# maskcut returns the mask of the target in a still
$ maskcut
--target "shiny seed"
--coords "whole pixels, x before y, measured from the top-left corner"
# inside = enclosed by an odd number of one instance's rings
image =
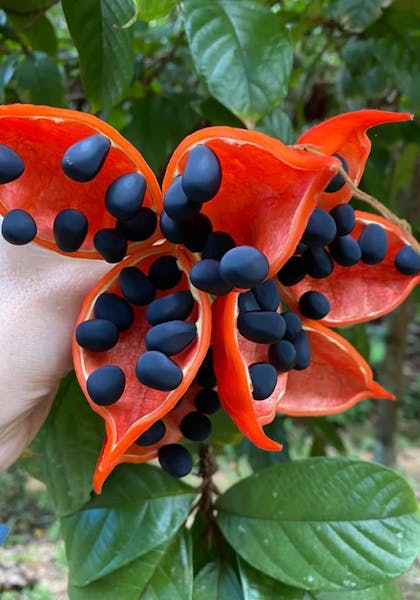
[[[164,290],[170,289],[176,286],[181,281],[182,273],[178,267],[176,258],[171,256],[164,256],[156,259],[151,266],[148,274],[149,278],[157,289]]]
[[[304,259],[300,256],[292,256],[279,271],[277,275],[279,282],[286,286],[290,286],[295,285],[304,279],[307,274],[306,264]]]
[[[227,294],[232,290],[232,286],[223,279],[222,279],[220,271],[220,262],[213,259],[204,259],[193,265],[190,271],[190,282],[197,288],[213,295],[220,296]]]
[[[31,215],[25,211],[20,209],[13,209],[6,214],[3,220],[1,230],[3,238],[8,242],[14,245],[24,245],[32,241],[35,237],[37,233],[37,227],[35,222]]]
[[[383,227],[374,223],[369,223],[364,229],[358,239],[358,243],[361,250],[361,259],[363,263],[373,265],[382,262],[386,255],[388,247],[388,241],[386,233]]]
[[[279,305],[280,301],[280,296],[278,288],[276,284],[273,279],[268,279],[255,287],[251,290],[255,297],[261,309],[267,311],[276,311]]]
[[[355,226],[355,213],[353,207],[349,204],[339,204],[329,211],[334,220],[336,224],[337,230],[337,235],[346,235],[350,234],[353,230]]]
[[[268,273],[269,265],[266,257],[261,251],[252,246],[238,246],[228,251],[223,257],[220,262],[220,272],[222,279],[234,287],[243,289],[252,288],[256,286],[264,280]]]
[[[337,230],[335,222],[332,216],[326,211],[320,208],[315,208],[310,217],[303,235],[302,237],[302,241],[309,246],[314,247],[322,247],[329,244],[336,237]]]
[[[270,346],[268,354],[270,363],[281,373],[289,371],[294,367],[296,358],[296,350],[292,342],[286,340],[282,340]]]
[[[180,424],[180,430],[184,437],[192,441],[203,441],[209,437],[212,428],[210,419],[205,414],[196,411],[185,414]]]
[[[146,319],[151,325],[155,325],[169,321],[178,320],[184,321],[192,312],[194,305],[194,299],[190,291],[186,290],[182,290],[157,299],[150,303],[146,312]]]
[[[210,347],[198,371],[196,376],[196,380],[198,384],[205,388],[213,388],[216,384],[216,378],[213,367],[213,354],[212,347]]]
[[[147,351],[138,358],[135,369],[136,376],[141,383],[151,388],[163,391],[170,391],[176,389],[182,381],[183,377],[182,369],[174,362],[164,354],[158,351]]]
[[[237,327],[242,336],[254,342],[271,344],[282,339],[286,330],[286,325],[282,316],[276,312],[266,311],[252,311],[254,312],[240,313],[237,320]]]
[[[121,261],[125,256],[127,252],[127,242],[123,235],[115,229],[105,228],[100,230],[95,234],[93,242],[95,247],[98,252],[104,259],[106,261],[110,263],[116,263]]]
[[[330,304],[327,298],[322,293],[314,291],[310,291],[303,293],[299,300],[299,308],[302,315],[308,318],[316,320],[324,318],[330,310]]]
[[[220,406],[220,402],[218,394],[214,389],[208,389],[204,388],[198,392],[195,398],[194,403],[196,409],[200,412],[208,415],[213,414],[219,410]]]
[[[212,227],[210,219],[206,216],[202,214],[199,214],[183,224],[183,243],[187,249],[188,249],[192,252],[202,252],[212,231]]]
[[[136,242],[145,240],[151,237],[155,231],[157,226],[157,214],[151,209],[143,206],[136,215],[136,216],[131,219],[116,222],[116,230],[124,236],[126,240]]]
[[[133,266],[122,269],[118,277],[120,289],[124,297],[132,304],[139,306],[143,306],[148,304],[155,298],[155,288],[153,284],[150,280],[141,270]]]
[[[190,152],[184,172],[182,176],[182,186],[186,195],[193,201],[199,203],[207,202],[213,198],[220,188],[222,176],[220,164],[216,155],[211,149],[204,145],[198,144]]]
[[[254,295],[250,289],[249,291],[245,292],[239,294],[238,299],[238,308],[240,313],[248,312],[253,311],[260,311],[261,308],[257,301],[256,297]]]
[[[277,371],[275,367],[268,363],[254,363],[249,366],[249,372],[253,388],[252,395],[255,400],[264,400],[272,394],[277,384]]]
[[[157,420],[154,424],[135,440],[135,443],[140,446],[150,446],[155,444],[159,442],[164,436],[166,432],[166,428],[164,422],[161,420]]]
[[[311,359],[311,350],[308,337],[305,331],[301,331],[293,340],[293,344],[295,348],[296,352],[296,359],[294,367],[295,370],[302,370],[308,367]]]
[[[58,248],[64,252],[76,252],[81,246],[85,240],[88,230],[88,221],[85,215],[80,211],[76,209],[65,209],[58,213],[54,220],[53,229],[55,241]]]
[[[302,322],[299,316],[295,313],[291,311],[286,311],[281,314],[286,324],[286,332],[285,330],[284,338],[290,341],[295,339],[302,329]]]
[[[346,181],[341,173],[337,173],[331,180],[327,186],[324,191],[328,193],[334,193],[340,190],[345,185]],[[332,155],[339,159],[343,168],[348,175],[349,169],[347,163],[343,157],[337,153],[335,153]]]
[[[154,326],[146,333],[145,340],[145,345],[148,350],[156,350],[162,352],[168,356],[176,354],[182,351],[192,343],[196,337],[197,333],[196,324],[180,320],[175,320],[164,323],[161,323]]]
[[[105,198],[105,204],[109,213],[117,219],[123,220],[134,218],[142,206],[146,188],[146,182],[144,177],[139,173],[128,173],[120,176],[108,187]]]
[[[305,261],[306,269],[309,276],[313,278],[319,279],[327,277],[333,272],[334,264],[328,252],[322,248],[308,248],[303,257]]]
[[[189,199],[184,192],[182,185],[182,179],[179,175],[167,190],[164,199],[164,209],[167,215],[174,221],[178,223],[191,219],[194,216],[199,212],[201,207],[200,204]]]
[[[75,335],[77,343],[84,349],[94,352],[102,352],[107,351],[114,347],[117,342],[119,333],[116,325],[112,322],[105,319],[93,319],[79,323],[76,329]]]
[[[104,292],[97,297],[94,306],[94,314],[97,319],[104,319],[110,321],[115,324],[119,331],[124,331],[130,328],[134,320],[134,311],[128,302],[120,296],[116,294]]]
[[[395,259],[395,264],[396,268],[401,274],[406,275],[417,275],[420,271],[420,255],[410,246],[403,246],[397,253]]]
[[[24,163],[17,153],[6,145],[0,145],[0,184],[5,184],[16,180],[24,171]]]
[[[118,366],[112,365],[105,365],[92,372],[87,379],[86,385],[88,393],[93,402],[99,405],[106,406],[117,402],[124,392],[126,379],[123,371]]]
[[[162,468],[171,475],[178,478],[186,476],[191,472],[193,464],[191,454],[186,448],[179,444],[168,444],[158,449],[158,459]]]
[[[349,235],[345,236],[337,236],[333,242],[329,246],[330,253],[335,262],[341,266],[346,267],[352,266],[361,260],[362,253],[359,245],[355,239]]]
[[[235,242],[231,235],[225,232],[221,231],[211,232],[207,239],[207,241],[202,253],[202,259],[208,259],[221,260],[221,259],[227,251],[235,247]]]
[[[62,168],[65,174],[70,178],[79,182],[87,182],[92,180],[99,172],[108,154],[111,144],[110,140],[101,134],[97,134],[88,137],[74,144],[68,148],[63,157],[62,162]]]

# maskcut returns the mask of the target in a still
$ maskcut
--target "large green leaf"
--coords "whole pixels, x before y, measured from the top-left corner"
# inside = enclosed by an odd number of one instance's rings
[[[311,596],[304,590],[288,586],[278,581],[255,569],[245,562],[239,559],[238,564],[239,573],[243,592],[243,599],[246,600],[277,600],[311,600]]]
[[[316,594],[313,600],[401,600],[401,595],[397,585],[393,580],[374,587],[362,590],[358,590],[342,592],[328,592]]]
[[[36,104],[48,104],[54,106],[64,106],[65,102],[65,91],[61,74],[57,65],[48,55],[43,52],[36,51],[28,55],[19,64],[17,70],[17,80],[16,84],[18,93],[21,101]]]
[[[138,559],[85,587],[69,586],[69,594],[70,600],[114,600],[156,600],[166,598],[173,600],[192,600],[192,585],[193,581],[191,539],[186,529],[167,542],[157,547]]]
[[[233,568],[225,561],[222,560],[209,563],[199,572],[194,581],[194,587],[193,600],[243,600],[243,597],[239,580]]]
[[[177,0],[135,0],[137,6],[138,16],[140,20],[148,21],[161,18],[167,16],[172,10],[175,7]]]
[[[382,12],[382,8],[389,4],[389,0],[338,0],[328,4],[327,11],[330,16],[341,21],[344,26],[352,30],[361,31],[381,16]]]
[[[417,555],[420,543],[420,524],[415,496],[403,478],[392,470],[370,463],[341,458],[316,458],[277,465],[241,481],[227,491],[217,502],[218,523],[226,538],[240,556],[263,572],[290,585],[320,591],[363,589],[396,577],[407,570]]]
[[[272,13],[269,8],[251,0],[211,0],[184,0],[184,10],[185,28],[193,59],[198,71],[204,79],[212,95],[250,126],[276,107],[287,92],[288,81],[292,65],[292,48],[288,31],[281,23],[277,15]]]
[[[0,0],[0,8],[13,11],[13,13],[38,15],[40,11],[45,10],[55,3],[50,0]]]
[[[53,26],[44,13],[35,18],[32,16],[23,16],[11,15],[9,19],[13,26],[14,30],[18,31],[22,40],[33,50],[38,50],[46,53],[54,57],[57,51],[57,37]]]
[[[88,98],[92,105],[92,110],[96,111],[101,107],[111,107],[121,99],[133,76],[135,56],[132,47],[133,27],[122,27],[132,18],[134,6],[132,0],[83,0],[83,2],[74,2],[74,0],[63,0],[62,4],[69,29],[79,55],[82,81]]]
[[[12,78],[15,72],[16,66],[18,59],[18,53],[13,52],[2,60],[0,64],[0,103],[5,103],[5,88]]]
[[[195,496],[194,490],[155,467],[148,465],[124,465],[119,466],[108,479],[100,496],[95,497],[77,513],[63,517],[62,526],[70,572],[69,579],[71,584],[81,587],[102,578],[146,554],[172,537],[187,517],[190,507]]]
[[[266,134],[279,139],[286,144],[293,144],[294,140],[293,129],[290,119],[286,113],[277,107],[274,111],[264,117],[257,123],[256,130],[260,131]]]
[[[92,488],[92,479],[95,466],[101,447],[104,433],[103,422],[90,408],[77,382],[75,375],[72,373],[63,380],[47,419],[31,446],[30,451],[23,460],[23,465],[31,474],[44,482],[47,486],[58,515],[66,515],[79,509],[90,499]]]

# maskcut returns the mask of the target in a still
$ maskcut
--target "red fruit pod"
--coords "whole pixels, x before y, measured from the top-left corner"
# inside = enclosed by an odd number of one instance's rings
[[[189,388],[208,350],[211,334],[211,309],[209,297],[190,287],[188,273],[195,259],[189,252],[164,244],[143,248],[141,255],[132,255],[113,269],[94,287],[85,300],[77,322],[76,333],[73,337],[73,357],[76,374],[91,407],[106,421],[106,441],[97,466],[95,489],[99,491],[105,478],[134,441],[154,423],[168,414]],[[175,260],[180,273],[180,279],[169,288],[161,289],[163,285],[156,285],[153,299],[159,299],[176,292],[191,290],[194,300],[192,311],[184,322],[190,324],[195,323],[196,335],[183,349],[170,356],[164,356],[165,364],[170,361],[172,368],[181,373],[181,380],[170,384],[170,389],[158,389],[148,381],[147,385],[139,380],[137,367],[139,356],[151,355],[150,348],[146,348],[145,336],[153,328],[146,319],[147,305],[130,304],[135,318],[130,327],[119,332],[117,343],[108,349],[96,351],[86,349],[86,342],[82,340],[84,347],[80,346],[80,324],[97,320],[95,308],[98,297],[103,293],[112,294],[129,301],[126,288],[122,284],[121,273],[137,269],[150,275],[149,279],[154,281],[150,268],[164,257]],[[97,396],[93,399],[89,391],[89,377],[99,369],[110,365],[123,372],[125,381],[107,406]]]
[[[161,209],[161,192],[153,172],[136,149],[111,126],[93,115],[71,110],[21,104],[0,106],[0,148],[16,153],[23,163],[24,170],[14,179],[0,185],[0,213],[4,216],[14,209],[21,209],[30,214],[37,226],[36,243],[56,252],[84,258],[101,258],[94,246],[94,235],[101,230],[114,230],[118,219],[106,210],[105,199],[108,189],[121,175],[138,174],[145,188],[141,209],[148,209],[157,215]],[[58,214],[67,209],[79,210],[87,219],[87,232],[79,248],[73,251],[64,251],[57,246],[54,230],[54,222]],[[90,139],[96,140],[99,145],[93,158],[86,146],[68,155],[69,149],[74,145]],[[160,236],[152,222],[146,234],[149,241],[155,240]],[[80,165],[75,164],[75,158],[88,165],[88,173],[74,173]],[[140,244],[131,242],[128,235],[128,254]],[[61,163],[66,155],[68,160],[64,169]]]

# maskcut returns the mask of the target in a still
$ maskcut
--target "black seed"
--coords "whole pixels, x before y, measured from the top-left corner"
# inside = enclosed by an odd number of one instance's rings
[[[329,244],[336,237],[337,230],[335,222],[332,216],[326,211],[320,208],[315,208],[310,217],[302,238],[302,241],[309,246],[316,247],[322,247]]]
[[[228,284],[221,276],[220,271],[220,262],[212,259],[204,259],[193,265],[190,271],[190,282],[197,288],[208,293],[218,296],[224,295],[228,293],[232,290],[232,285]]]
[[[116,222],[116,230],[124,236],[126,240],[136,242],[145,240],[151,237],[155,231],[157,226],[157,214],[151,209],[143,206],[139,211],[136,216],[131,219]]]
[[[221,259],[227,251],[235,247],[235,242],[233,238],[229,234],[222,231],[217,231],[211,233],[208,237],[206,244],[203,250],[202,257],[204,259],[208,259],[221,260]]]
[[[75,252],[81,247],[86,237],[88,230],[88,221],[86,217],[81,211],[74,209],[63,209],[55,218],[53,228],[56,245],[62,252]]]
[[[192,441],[197,441],[195,442],[203,441],[210,436],[212,427],[210,419],[204,414],[195,411],[186,414],[183,418],[180,424],[180,430],[184,437]]]
[[[286,325],[282,316],[276,312],[268,311],[253,311],[239,314],[237,321],[237,326],[240,333],[246,338],[257,343],[273,343],[282,339],[286,330]]]
[[[168,444],[158,449],[158,459],[162,468],[171,475],[178,478],[186,476],[191,472],[193,464],[190,452],[184,447],[179,444]]]
[[[175,221],[167,215],[167,214],[164,210],[160,217],[160,228],[162,233],[168,241],[175,244],[179,244],[183,242],[184,236],[184,230],[181,223]]]
[[[251,290],[255,297],[261,309],[267,311],[276,311],[279,305],[280,301],[280,296],[278,288],[274,280],[270,279],[263,282]]]
[[[79,182],[87,182],[93,179],[99,172],[108,154],[111,144],[110,140],[101,134],[96,134],[83,139],[69,147],[65,153],[62,160],[62,168],[65,174],[70,178]]]
[[[261,251],[252,246],[237,246],[226,253],[220,261],[220,272],[223,279],[232,286],[243,289],[252,288],[256,286],[264,280],[268,273],[269,269],[269,265],[266,257]]]
[[[117,342],[119,333],[116,325],[112,322],[108,320],[98,318],[81,322],[76,329],[75,335],[77,343],[84,349],[95,352],[103,352],[109,350],[114,347]]]
[[[215,390],[209,389],[201,389],[197,394],[194,401],[194,405],[199,412],[206,414],[213,414],[219,410],[220,406],[220,402],[218,394]]]
[[[330,310],[330,304],[327,298],[322,293],[314,291],[310,291],[303,293],[299,300],[299,308],[302,315],[308,318],[318,320],[324,318]]]
[[[313,278],[319,279],[327,277],[333,272],[334,264],[328,252],[322,248],[308,248],[304,255],[304,258],[308,275]]]
[[[269,354],[268,354],[270,363],[281,373],[289,371],[294,367],[296,359],[296,351],[295,347],[292,342],[285,340],[281,340],[275,344],[271,345],[269,349]]]
[[[337,230],[337,235],[346,235],[350,234],[353,230],[355,225],[355,215],[353,207],[349,204],[339,204],[334,207],[330,212],[336,224]]]
[[[23,210],[17,209],[13,209],[6,214],[3,220],[1,229],[3,238],[8,242],[15,245],[24,245],[30,242],[35,238],[37,231],[36,223],[29,213]]]
[[[94,314],[97,319],[104,319],[110,321],[115,324],[119,331],[124,331],[129,329],[134,320],[134,311],[128,302],[123,298],[116,294],[104,292],[98,296],[94,306]]]
[[[148,304],[155,298],[155,289],[153,284],[150,280],[141,270],[133,266],[122,269],[118,278],[121,291],[125,298],[132,304],[139,306],[143,306]]]
[[[294,256],[287,260],[287,261],[283,267],[279,271],[277,275],[278,278],[281,283],[286,286],[290,286],[295,285],[304,279],[307,274],[306,266],[305,261],[302,256]]]
[[[410,246],[403,246],[397,253],[395,259],[395,266],[398,271],[404,275],[415,275],[420,273],[420,255]]]
[[[114,263],[120,262],[125,256],[127,252],[127,242],[123,235],[117,230],[109,228],[105,228],[100,230],[95,234],[93,242],[96,249],[107,262]]]
[[[192,252],[201,252],[204,248],[212,231],[212,226],[208,217],[202,214],[199,214],[183,224],[183,244]]]
[[[192,312],[194,305],[194,299],[190,291],[186,290],[182,290],[157,299],[150,303],[146,312],[146,319],[151,325],[155,325],[169,321],[178,320],[185,320]]]
[[[333,193],[339,191],[346,183],[344,178],[341,173],[337,173],[331,180],[327,186],[324,191],[328,193]],[[348,174],[349,170],[348,165],[344,158],[340,155],[337,152],[332,155],[339,159],[345,172]]]
[[[98,405],[106,406],[115,403],[123,394],[125,386],[125,376],[123,371],[118,366],[110,365],[105,365],[92,372],[87,379],[86,385],[89,396]]]
[[[184,172],[182,176],[182,185],[185,193],[193,202],[202,203],[211,200],[216,194],[221,184],[222,175],[219,161],[215,153],[208,147],[200,144],[194,147],[190,152]]]
[[[196,376],[196,380],[198,384],[205,388],[213,388],[216,384],[216,378],[213,367],[213,352],[211,347],[210,347],[204,359],[202,364],[199,369]]]
[[[163,256],[155,260],[152,264],[149,270],[149,278],[157,289],[164,290],[170,289],[176,286],[181,281],[182,273],[178,267],[177,262],[175,257],[167,256]]]
[[[308,246],[302,242],[299,242],[295,250],[294,254],[301,254],[305,252],[308,248]]]
[[[0,145],[0,184],[3,184],[11,182],[17,179],[24,171],[24,163],[17,153],[6,145]]]
[[[311,359],[311,350],[309,342],[308,337],[305,331],[301,331],[292,342],[296,350],[296,359],[294,367],[295,370],[302,370],[308,367]]]
[[[254,363],[249,366],[249,372],[253,389],[252,395],[255,400],[264,400],[272,394],[277,384],[277,371],[275,367],[268,363]]]
[[[161,323],[154,326],[146,333],[145,340],[145,345],[148,350],[157,350],[169,356],[179,353],[192,343],[197,334],[196,324],[180,320],[175,320],[164,323]]]
[[[360,260],[362,255],[360,247],[356,240],[350,235],[344,236],[337,236],[333,242],[329,246],[329,250],[332,257],[336,263],[344,267],[352,266]]]
[[[364,229],[359,237],[358,241],[361,251],[361,259],[363,263],[371,265],[378,264],[385,258],[388,247],[388,239],[385,230],[380,225],[373,223],[369,223]]]
[[[191,219],[194,216],[199,212],[201,207],[200,204],[189,199],[184,192],[182,185],[182,180],[181,176],[178,176],[168,189],[164,197],[164,209],[167,215],[174,221],[178,223]]]
[[[295,339],[297,335],[301,332],[302,328],[302,322],[299,316],[295,313],[291,311],[286,311],[281,314],[286,324],[286,331],[284,335],[285,339],[290,341]]]
[[[125,174],[119,177],[108,187],[105,198],[105,204],[109,213],[117,219],[123,220],[134,218],[142,206],[146,187],[146,182],[144,177],[139,172]]]
[[[164,422],[161,420],[157,420],[154,424],[135,440],[135,443],[140,446],[150,446],[155,444],[159,442],[164,436],[166,432],[166,428]]]
[[[240,313],[248,312],[253,311],[260,311],[261,308],[257,301],[256,297],[254,295],[250,289],[249,291],[239,294],[238,299],[238,308]]]
[[[163,391],[170,391],[176,389],[182,381],[183,377],[182,369],[174,362],[164,354],[158,351],[147,351],[138,358],[135,368],[135,372],[138,379],[141,383],[152,388]]]

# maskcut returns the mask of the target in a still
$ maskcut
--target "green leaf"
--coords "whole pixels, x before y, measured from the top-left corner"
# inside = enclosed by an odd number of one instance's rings
[[[246,600],[277,600],[310,600],[311,597],[303,590],[291,587],[269,577],[260,571],[258,571],[242,560],[238,559],[238,566],[243,592],[243,599]]]
[[[137,5],[138,16],[140,20],[149,21],[156,19],[162,18],[168,15],[176,5],[177,0],[135,0]]]
[[[28,46],[35,50],[41,51],[53,57],[57,54],[57,40],[54,28],[45,14],[40,14],[35,20],[33,16],[19,16],[11,15],[9,18],[15,30],[19,31],[20,35]]]
[[[92,111],[96,112],[100,107],[111,107],[122,98],[133,77],[135,55],[132,47],[133,33],[133,27],[123,28],[133,15],[133,0],[85,0],[79,3],[72,0],[63,0],[62,3],[69,30],[79,55],[81,76],[87,96],[92,105]]]
[[[361,31],[381,16],[383,7],[389,4],[388,0],[340,0],[328,4],[327,13],[333,18],[339,20],[344,27],[356,31]]]
[[[57,65],[48,55],[43,52],[36,51],[31,54],[26,56],[19,64],[17,68],[17,90],[21,101],[36,104],[46,104],[54,106],[65,106],[65,90],[61,74]]]
[[[248,125],[252,125],[275,108],[287,92],[288,81],[292,66],[292,48],[288,30],[282,25],[277,15],[272,13],[269,8],[251,0],[238,1],[234,0],[184,0],[185,28],[193,59],[197,69],[205,81],[212,95]]]
[[[315,600],[401,600],[401,595],[397,585],[394,581],[390,581],[381,585],[366,589],[342,592],[336,592],[328,593],[330,592],[316,594]]]
[[[10,82],[14,74],[18,58],[18,53],[12,53],[3,60],[0,64],[0,103],[5,103],[5,89],[6,85]]]
[[[35,477],[41,480],[46,484],[58,515],[65,515],[76,511],[89,501],[92,490],[92,477],[101,447],[104,434],[103,422],[90,408],[77,382],[76,376],[72,372],[62,382],[51,409],[49,416],[32,444],[28,453],[22,460],[23,466]]]
[[[13,13],[28,14],[38,14],[40,11],[45,10],[55,3],[50,0],[0,0],[0,8],[13,11]]]
[[[184,530],[163,544],[157,547],[138,559],[85,587],[70,586],[69,595],[71,600],[104,600],[108,598],[114,598],[120,600],[152,600],[167,598],[174,600],[191,600],[193,579],[191,539],[188,531]]]
[[[225,561],[216,561],[207,564],[198,574],[194,581],[194,587],[193,600],[243,600],[243,597],[240,584],[236,574],[232,567]]]
[[[279,139],[286,144],[293,144],[294,140],[293,129],[292,124],[288,115],[278,108],[261,119],[256,126],[256,130],[264,133],[268,135]]]
[[[241,481],[228,490],[217,502],[218,524],[227,540],[242,558],[263,572],[290,585],[320,591],[363,589],[396,577],[408,569],[418,553],[420,542],[420,524],[415,496],[403,478],[393,471],[375,464],[342,458],[316,458],[277,465]]]
[[[62,518],[62,528],[70,570],[69,579],[74,586],[84,586],[117,570],[149,552],[171,538],[185,520],[195,496],[194,490],[155,467],[148,465],[124,465],[118,466],[108,479],[100,496],[95,497],[77,513]]]

